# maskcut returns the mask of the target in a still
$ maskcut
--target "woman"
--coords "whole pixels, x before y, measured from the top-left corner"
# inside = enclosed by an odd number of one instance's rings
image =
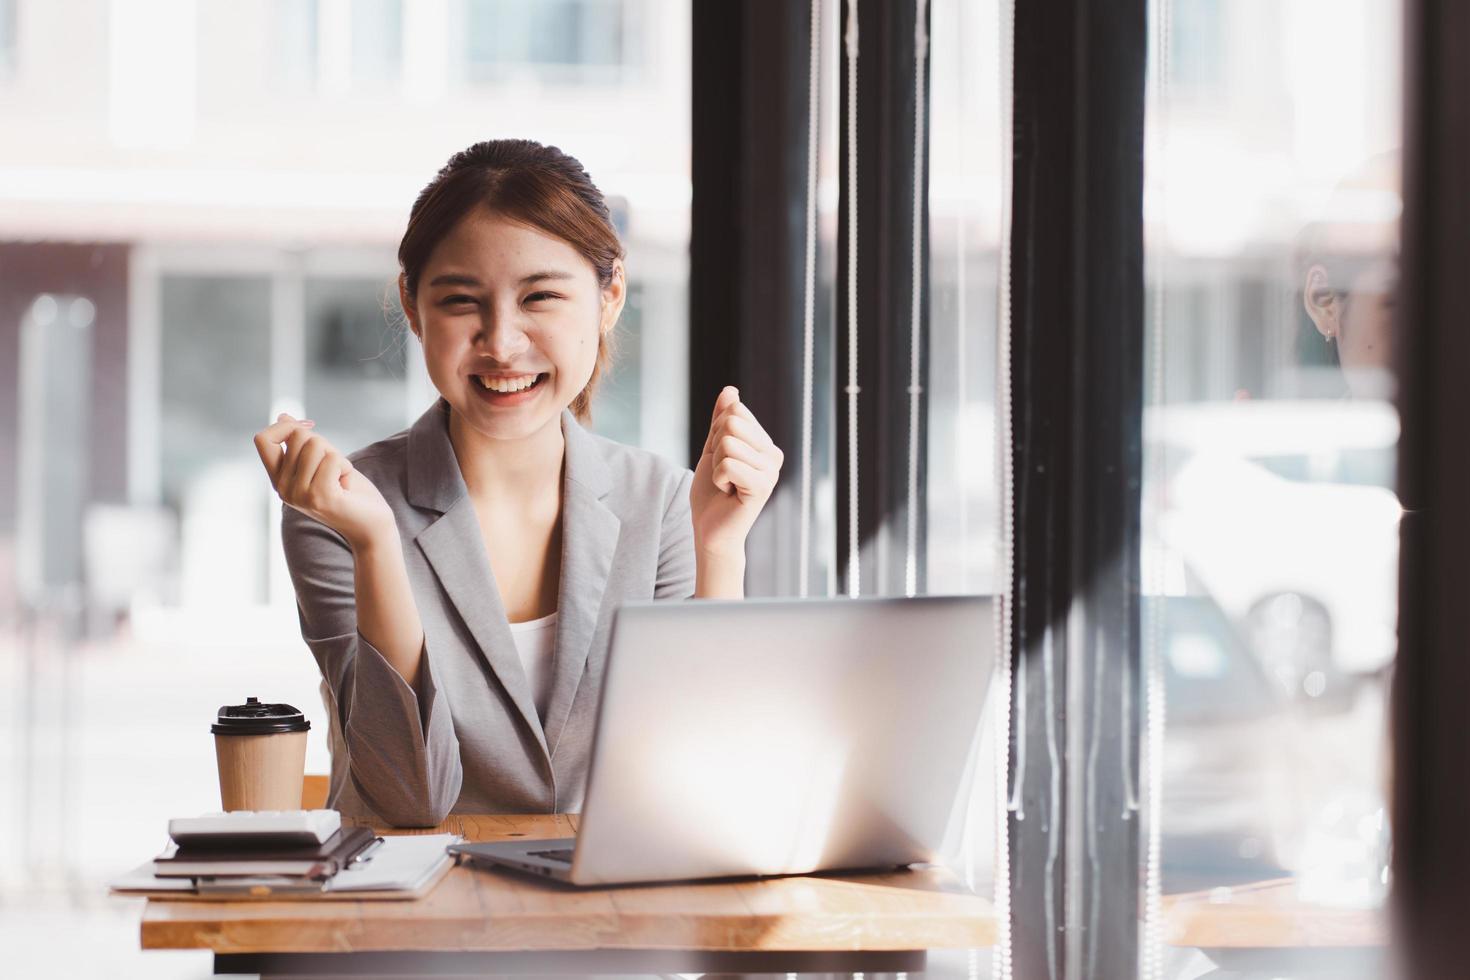
[[[333,767],[329,804],[350,814],[371,812],[394,825],[433,826],[449,812],[572,812],[580,809],[612,613],[626,600],[742,596],[745,537],[775,485],[783,456],[732,387],[719,393],[701,458],[693,474],[649,453],[596,437],[582,428],[626,294],[623,253],[601,194],[575,159],[530,141],[503,140],[479,143],[454,156],[416,199],[399,251],[401,304],[440,398],[410,429],[344,457],[305,421],[283,416],[254,437],[263,463],[284,504],[283,541],[297,595],[303,636],[320,665],[331,724]]]
[[[1398,281],[1398,189],[1400,185],[1400,155],[1397,150],[1369,159],[1333,190],[1321,219],[1308,226],[1300,235],[1298,260],[1304,310],[1321,338],[1334,347],[1349,397],[1390,401],[1393,393],[1392,352],[1393,303]]]

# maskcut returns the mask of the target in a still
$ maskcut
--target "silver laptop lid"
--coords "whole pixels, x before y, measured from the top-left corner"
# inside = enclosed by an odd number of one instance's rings
[[[992,603],[988,597],[927,597],[907,599],[641,603],[625,606],[617,613],[606,667],[572,881],[595,884],[902,865],[934,860],[958,798],[968,756],[975,745],[993,662]]]

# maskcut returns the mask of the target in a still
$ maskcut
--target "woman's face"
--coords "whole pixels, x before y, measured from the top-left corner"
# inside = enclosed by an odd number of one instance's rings
[[[1327,269],[1317,264],[1309,270],[1304,297],[1308,314],[1324,337],[1337,345],[1339,362],[1347,385],[1355,397],[1388,398],[1391,393],[1391,351],[1394,297],[1396,289],[1397,259],[1386,255],[1364,262],[1339,289],[1330,280]]]
[[[1359,394],[1385,395],[1379,388],[1386,387],[1390,363],[1396,264],[1387,258],[1372,263],[1355,277],[1350,285],[1338,340],[1340,361],[1349,385]]]
[[[599,287],[592,264],[565,241],[482,208],[464,217],[430,254],[411,305],[410,324],[422,343],[428,372],[438,391],[465,423],[489,439],[521,440],[559,423],[560,416],[587,384],[596,362],[601,335],[614,325],[623,302],[624,282],[620,265],[607,289]]]

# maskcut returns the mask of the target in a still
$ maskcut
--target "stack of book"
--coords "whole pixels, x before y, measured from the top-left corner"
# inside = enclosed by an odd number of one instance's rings
[[[330,878],[367,857],[381,841],[368,827],[342,827],[339,815],[332,811],[305,811],[288,813],[218,814],[199,818],[174,820],[170,824],[171,845],[153,861],[153,875],[160,879],[190,879],[198,892],[221,891],[322,891]]]
[[[155,877],[193,879],[199,891],[267,887],[277,891],[293,887],[309,890],[321,890],[325,882],[353,863],[366,857],[381,841],[370,829],[362,827],[340,828],[321,844],[288,844],[264,843],[255,840],[224,846],[213,844],[172,845],[153,862]]]
[[[461,839],[455,834],[378,837],[368,828],[342,826],[340,814],[331,810],[215,813],[169,820],[170,844],[161,855],[110,882],[114,893],[157,897],[231,900],[288,898],[411,899],[427,894],[455,862],[445,849]]]

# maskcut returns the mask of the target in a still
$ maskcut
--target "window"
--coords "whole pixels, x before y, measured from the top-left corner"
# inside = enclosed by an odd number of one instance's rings
[[[1241,6],[1224,0],[1174,0],[1169,12],[1169,52],[1170,82],[1180,96],[1218,99],[1223,96],[1226,83],[1226,54],[1229,44],[1227,12]]]
[[[7,80],[16,71],[18,43],[17,18],[17,0],[0,0],[0,80]]]
[[[999,474],[996,468],[997,320],[1000,310],[1002,236],[1009,232],[1003,221],[1009,187],[1005,179],[1001,105],[999,10],[996,3],[935,2],[930,32],[932,57],[929,168],[929,270],[927,488],[927,591],[993,593],[998,586]]]
[[[642,36],[649,27],[645,0],[463,0],[461,11],[464,73],[469,81],[478,82],[526,76],[545,81],[620,80],[632,74],[640,66]]]
[[[402,76],[403,38],[404,24],[402,0],[351,0],[351,76],[354,87],[377,86],[397,82]]]
[[[313,91],[317,87],[319,75],[319,17],[318,0],[275,0],[272,9],[272,20],[270,26],[270,54],[272,61],[272,77],[275,84],[284,91]]]
[[[45,667],[33,695],[18,659],[0,657],[0,701],[36,707],[13,715],[17,752],[0,752],[0,779],[14,791],[0,810],[0,888],[8,966],[19,975],[153,974],[169,966],[136,949],[136,927],[71,898],[100,892],[108,875],[156,853],[167,818],[208,808],[214,761],[196,739],[204,711],[255,693],[298,706],[313,722],[307,770],[328,769],[318,670],[303,646],[277,528],[281,509],[250,439],[277,411],[309,412],[336,447],[348,452],[407,428],[435,399],[418,345],[398,323],[395,253],[413,198],[452,154],[493,135],[555,143],[580,160],[609,200],[628,256],[629,300],[619,332],[623,347],[593,407],[595,429],[685,463],[687,408],[691,5],[685,2],[465,3],[458,0],[270,0],[258,3],[109,3],[0,0],[0,239],[0,306],[16,312],[0,324],[0,392],[17,391],[20,314],[39,292],[86,296],[97,305],[91,344],[93,425],[88,439],[85,540],[100,572],[75,594],[93,596],[105,581],[111,605],[88,604],[84,621],[48,624],[29,642],[15,611],[15,490],[0,492],[0,649],[33,649]],[[0,398],[0,468],[10,473],[19,436],[15,399]],[[121,47],[106,19],[79,10],[162,7],[137,21]],[[53,945],[48,924],[65,918],[70,929],[116,936],[118,943]],[[116,704],[148,704],[148,720],[118,737]],[[176,971],[209,973],[208,954],[177,953]],[[149,770],[148,797],[120,810],[111,801],[137,798],[136,773]],[[61,642],[88,629],[85,657]],[[472,35],[478,69],[463,73]]]
[[[1233,885],[1279,878],[1283,895],[1309,909],[1377,913],[1386,896],[1386,679],[1394,664],[1399,505],[1392,488],[1398,419],[1389,401],[1389,294],[1397,272],[1399,4],[1373,0],[1330,11],[1299,3],[1256,4],[1201,0],[1162,0],[1154,5],[1147,134],[1148,420],[1144,522],[1143,566],[1187,566],[1189,587],[1151,596],[1144,609],[1144,658],[1165,692],[1146,737],[1161,742],[1151,790],[1162,797],[1156,873],[1167,906],[1170,893],[1218,891],[1218,904],[1231,905]],[[1334,972],[1341,977],[1378,977],[1384,960],[1369,949]],[[1254,969],[1296,976],[1292,950],[1256,959]],[[1244,928],[1215,941],[1223,947],[1253,941]],[[1230,950],[1199,953],[1224,967]]]
[[[418,356],[416,343],[404,324],[395,292],[386,280],[310,277],[304,284],[304,408],[334,443],[349,452],[402,430],[412,412],[407,389],[408,356]]]
[[[200,275],[167,275],[160,282],[160,456],[162,501],[177,511],[181,532],[180,602],[187,607],[228,607],[266,599],[267,499],[259,490],[251,444],[240,435],[257,429],[270,410],[271,282],[263,277]]]

